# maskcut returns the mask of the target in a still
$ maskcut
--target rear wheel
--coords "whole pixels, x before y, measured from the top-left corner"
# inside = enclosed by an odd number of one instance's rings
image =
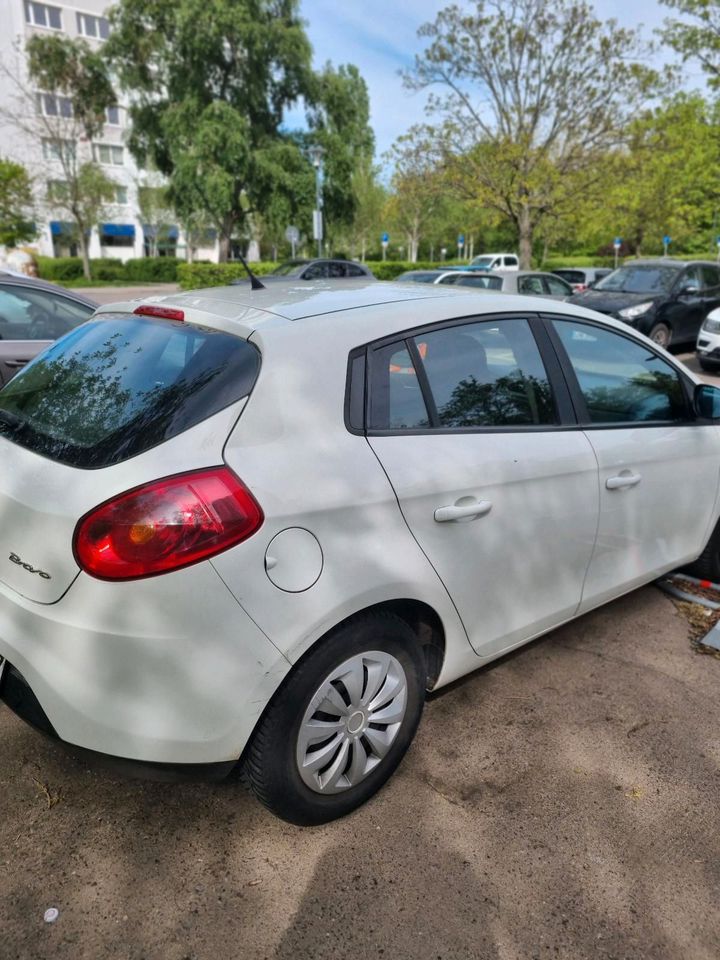
[[[671,329],[665,323],[656,323],[651,329],[648,335],[651,340],[666,349],[670,344],[672,337]]]
[[[295,667],[286,684],[277,693],[255,731],[245,756],[245,773],[255,794],[270,810],[287,821],[302,825],[321,824],[345,815],[369,799],[393,773],[413,739],[423,708],[426,680],[425,661],[416,637],[405,622],[393,614],[379,612],[358,616],[335,631]]]

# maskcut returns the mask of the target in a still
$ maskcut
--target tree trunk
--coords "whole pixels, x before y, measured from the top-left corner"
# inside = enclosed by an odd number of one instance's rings
[[[521,208],[518,221],[519,251],[520,269],[527,270],[531,269],[532,248],[533,234],[533,226],[529,209],[525,204]]]
[[[361,262],[365,264],[366,252],[366,240],[364,236],[362,240],[361,251]]]
[[[230,232],[223,231],[219,237],[219,263],[228,263],[230,250]]]
[[[83,274],[86,280],[92,280],[88,249],[88,242],[83,225],[79,225],[79,244],[83,269]]]

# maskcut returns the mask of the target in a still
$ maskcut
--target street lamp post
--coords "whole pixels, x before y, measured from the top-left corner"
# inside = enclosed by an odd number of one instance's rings
[[[318,257],[322,257],[323,225],[323,219],[322,210],[323,206],[322,189],[322,163],[324,152],[323,148],[318,144],[313,144],[309,150],[309,155],[312,163],[315,169],[316,179],[316,205],[313,214],[313,237],[317,242],[317,247]]]

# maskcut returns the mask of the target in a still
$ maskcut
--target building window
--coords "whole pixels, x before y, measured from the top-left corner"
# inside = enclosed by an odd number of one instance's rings
[[[67,162],[73,160],[75,156],[75,144],[71,141],[67,140],[42,138],[42,146],[43,158],[46,160],[64,160]]]
[[[128,203],[128,197],[127,188],[124,186],[115,186],[115,203],[125,205]]]
[[[95,160],[103,165],[122,166],[124,162],[124,150],[122,146],[106,144],[93,144]]]
[[[134,246],[135,232],[134,224],[121,224],[107,223],[99,225],[100,242],[103,247],[130,247]]]
[[[68,183],[62,180],[50,180],[47,184],[47,195],[49,200],[57,202],[67,200],[69,194]]]
[[[27,23],[33,25],[58,30],[62,30],[62,21],[61,10],[57,7],[35,2],[32,0],[25,0],[25,18]]]
[[[72,102],[69,97],[52,94],[42,93],[36,94],[36,101],[38,113],[51,117],[56,117],[71,118],[73,114],[72,106]]]
[[[100,39],[107,39],[109,35],[109,21],[105,18],[83,13],[77,13],[77,28],[79,33],[84,36]]]
[[[114,126],[120,126],[120,114],[119,107],[116,105],[106,108],[106,114],[107,124]]]

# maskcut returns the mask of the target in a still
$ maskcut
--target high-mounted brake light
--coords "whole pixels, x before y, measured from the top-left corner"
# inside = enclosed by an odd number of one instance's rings
[[[94,577],[106,580],[130,580],[159,574],[184,567],[213,556],[245,540],[258,530],[264,519],[262,510],[250,492],[233,472],[224,466],[161,479],[119,495],[94,509],[78,522],[73,539],[73,550],[79,566]]]
[[[147,316],[168,319],[178,321],[185,321],[185,316],[184,311],[179,309],[148,304],[137,307],[133,312],[136,315]]]

